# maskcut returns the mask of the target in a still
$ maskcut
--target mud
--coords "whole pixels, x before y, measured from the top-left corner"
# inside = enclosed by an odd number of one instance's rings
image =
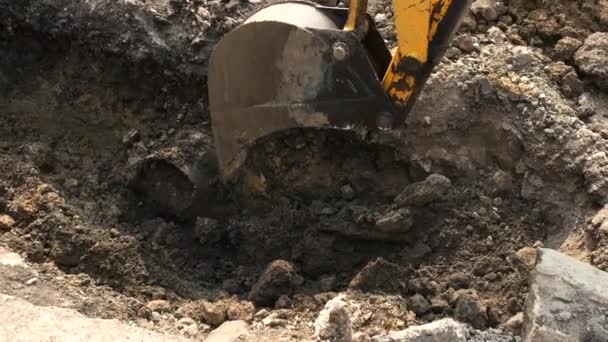
[[[0,243],[25,256],[35,273],[18,273],[0,268],[0,276],[9,279],[2,292],[18,296],[33,296],[35,304],[70,306],[89,316],[132,321],[143,327],[170,332],[183,331],[177,321],[194,309],[197,328],[193,336],[206,336],[209,328],[248,310],[244,302],[268,263],[280,259],[289,261],[303,281],[288,295],[252,319],[254,334],[262,340],[281,334],[297,341],[312,335],[311,322],[335,292],[346,292],[359,309],[353,330],[370,335],[451,316],[482,329],[499,326],[521,311],[528,288],[529,265],[517,253],[521,248],[543,245],[560,250],[608,270],[608,238],[592,219],[605,203],[607,116],[589,106],[606,97],[557,43],[566,36],[584,41],[591,33],[605,29],[606,4],[583,1],[508,1],[495,20],[471,14],[460,33],[478,41],[471,51],[457,49],[439,65],[402,130],[391,132],[355,132],[290,131],[264,139],[254,147],[239,183],[226,186],[219,181],[207,106],[206,61],[215,42],[260,4],[210,2],[0,1],[0,216],[7,215],[0,227]],[[395,199],[409,186],[420,184],[432,173],[449,178],[450,188],[419,205]],[[389,4],[378,1],[370,5],[385,39],[394,45]],[[169,307],[162,317],[145,305],[152,300],[168,300]],[[33,288],[22,287],[32,276],[39,279]],[[566,73],[582,88],[574,91]],[[468,316],[466,306],[479,308]]]

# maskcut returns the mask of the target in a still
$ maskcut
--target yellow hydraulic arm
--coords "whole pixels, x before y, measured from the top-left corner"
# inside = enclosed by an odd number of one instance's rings
[[[432,69],[443,55],[451,37],[470,5],[470,0],[393,0],[393,10],[398,43],[396,48],[393,52],[392,60],[382,79],[382,86],[396,105],[408,111],[417,94],[421,89]],[[363,21],[367,8],[367,0],[349,0],[349,14],[344,30],[353,31]]]

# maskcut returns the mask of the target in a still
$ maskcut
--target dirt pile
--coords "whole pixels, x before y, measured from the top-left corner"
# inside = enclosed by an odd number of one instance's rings
[[[219,183],[207,108],[206,61],[216,41],[262,3],[235,1],[0,1],[0,241],[36,264],[38,287],[60,289],[69,306],[91,316],[117,318],[148,328],[200,337],[227,320],[246,320],[259,341],[284,336],[296,341],[312,336],[317,315],[338,292],[346,292],[353,336],[371,336],[450,316],[480,329],[505,327],[510,318],[521,312],[528,289],[530,265],[526,251],[541,245],[561,250],[608,271],[608,240],[601,209],[608,203],[608,115],[605,108],[606,24],[608,6],[601,1],[509,1],[477,0],[447,54],[430,79],[404,130],[369,134],[347,131],[335,136],[322,132],[290,132],[261,142],[251,156],[242,183],[230,188]],[[375,1],[369,5],[389,46],[395,44],[389,2]],[[2,288],[8,295],[25,296],[31,288],[23,288],[29,274],[9,279],[20,286]],[[275,274],[265,270],[270,263],[286,263]],[[80,299],[72,293],[84,293],[88,299]]]

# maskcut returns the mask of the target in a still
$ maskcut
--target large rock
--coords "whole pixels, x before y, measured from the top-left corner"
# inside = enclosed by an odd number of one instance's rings
[[[249,293],[249,299],[254,302],[257,306],[273,306],[276,300],[283,295],[291,295],[297,286],[303,284],[303,279],[295,270],[293,266],[289,262],[282,260],[276,260],[269,264]]]
[[[143,341],[162,341],[166,342],[189,341],[185,338],[176,336],[166,335],[131,326],[116,320],[93,319],[88,318],[74,310],[54,307],[37,307],[21,299],[0,294],[0,341],[14,341],[27,342],[50,341],[75,342],[79,341],[98,342]]]
[[[371,339],[372,342],[458,342],[466,342],[469,335],[469,330],[466,325],[457,322],[451,319],[447,318],[429,324],[418,326],[414,326],[402,331],[388,333],[388,334],[376,336]]]
[[[581,48],[575,53],[574,58],[576,64],[583,73],[597,85],[605,90],[608,89],[608,32],[598,32],[588,36]]]
[[[350,288],[365,291],[400,292],[406,288],[409,275],[409,271],[396,264],[389,262],[382,258],[379,258],[368,263],[351,281],[349,285]]]
[[[315,337],[320,341],[343,342],[348,342],[352,341],[352,325],[343,295],[341,295],[327,302],[324,308],[320,313],[314,325],[315,329]]]
[[[524,341],[535,342],[564,341],[608,341],[608,274],[585,263],[555,251],[547,249],[540,249],[537,264],[532,276],[531,286],[525,309],[522,334]]]

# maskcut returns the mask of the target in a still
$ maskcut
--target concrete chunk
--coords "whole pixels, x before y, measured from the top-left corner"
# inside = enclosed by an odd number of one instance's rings
[[[26,342],[53,341],[74,342],[78,341],[99,342],[112,342],[125,341],[136,342],[151,341],[168,342],[189,341],[182,337],[166,335],[131,326],[116,320],[94,319],[88,318],[74,310],[54,307],[38,307],[24,300],[10,296],[0,295],[0,341],[15,341]]]
[[[372,342],[458,342],[466,342],[469,335],[469,331],[466,325],[457,322],[451,319],[447,318],[429,324],[418,326],[414,326],[402,331],[394,332],[384,335],[376,336],[372,338]]]
[[[608,274],[590,265],[555,251],[547,249],[540,249],[536,267],[532,276],[531,286],[525,309],[522,335],[525,341],[536,342],[567,341],[608,341]]]

